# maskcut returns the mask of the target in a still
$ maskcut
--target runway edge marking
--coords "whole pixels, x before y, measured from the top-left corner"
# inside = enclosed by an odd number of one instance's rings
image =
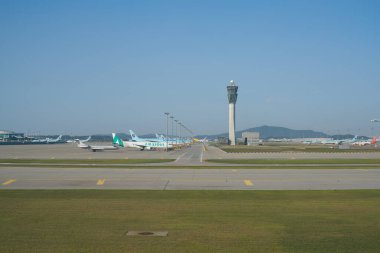
[[[10,179],[10,180],[3,182],[2,185],[6,185],[4,186],[9,185],[15,182],[17,180],[15,179]]]
[[[253,182],[250,180],[244,180],[244,184],[247,186],[253,186]]]
[[[105,181],[105,179],[100,179],[97,181],[97,185],[100,186],[104,185]]]
[[[178,155],[177,159],[174,161],[177,162],[187,153],[184,153],[179,156]]]

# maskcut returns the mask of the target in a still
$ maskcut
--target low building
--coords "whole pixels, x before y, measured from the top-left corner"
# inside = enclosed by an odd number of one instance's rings
[[[242,139],[245,145],[258,145],[260,142],[260,133],[258,132],[243,132],[242,135]]]
[[[4,130],[0,130],[0,141],[9,141],[23,139],[25,138],[24,133],[18,133],[11,131]]]
[[[229,140],[228,137],[218,137],[217,140],[218,144],[227,145],[229,144]]]

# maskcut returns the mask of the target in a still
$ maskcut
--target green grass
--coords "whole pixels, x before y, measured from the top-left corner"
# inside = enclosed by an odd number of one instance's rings
[[[370,252],[380,252],[380,190],[336,191],[113,191],[79,190],[25,191],[1,190],[0,195],[0,252],[131,252],[269,252],[322,253],[345,252],[351,253]],[[128,237],[124,234],[129,230],[169,230],[169,237]]]
[[[205,166],[187,165],[183,166],[179,165],[164,165],[166,166],[158,165],[141,165],[137,166],[133,164],[127,165],[71,165],[49,164],[40,164],[42,165],[34,164],[0,164],[0,168],[19,167],[26,168],[74,168],[78,169],[85,168],[125,169],[200,169],[198,170],[207,169],[379,169],[380,166],[373,164],[349,165],[338,164],[331,166],[333,165],[325,164],[327,165],[314,166],[314,164],[303,164],[291,166],[295,164],[290,164],[286,166],[279,164],[273,164],[271,167],[271,164],[265,165],[260,164],[254,165],[256,164],[228,165],[219,165]]]
[[[380,159],[209,159],[205,162],[219,163],[232,164],[380,164]]]
[[[0,159],[0,163],[10,163],[29,164],[33,163],[44,164],[131,164],[152,163],[160,163],[171,162],[175,160],[173,159]]]
[[[361,148],[343,149],[333,148],[321,146],[314,146],[297,145],[293,146],[237,146],[233,147],[229,146],[222,146],[219,148],[226,152],[231,153],[255,153],[260,152],[258,153],[279,152],[308,152],[329,153],[342,153],[361,152],[359,153],[368,152],[380,152],[380,149],[366,148]]]

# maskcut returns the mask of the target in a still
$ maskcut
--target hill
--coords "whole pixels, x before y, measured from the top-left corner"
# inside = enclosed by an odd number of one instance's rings
[[[262,126],[250,128],[236,132],[236,138],[240,138],[243,132],[260,132],[260,138],[263,139],[278,138],[276,139],[285,138],[326,138],[331,136],[324,133],[311,130],[296,130],[283,127],[271,126]],[[196,137],[202,138],[206,137],[209,139],[214,139],[218,137],[228,137],[228,133],[221,133],[223,134],[211,135],[201,135]]]

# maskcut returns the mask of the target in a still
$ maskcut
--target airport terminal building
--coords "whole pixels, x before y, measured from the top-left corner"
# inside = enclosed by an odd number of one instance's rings
[[[0,130],[0,141],[4,141],[2,142],[8,141],[24,139],[25,137],[24,133],[17,133],[12,131],[4,130]]]

